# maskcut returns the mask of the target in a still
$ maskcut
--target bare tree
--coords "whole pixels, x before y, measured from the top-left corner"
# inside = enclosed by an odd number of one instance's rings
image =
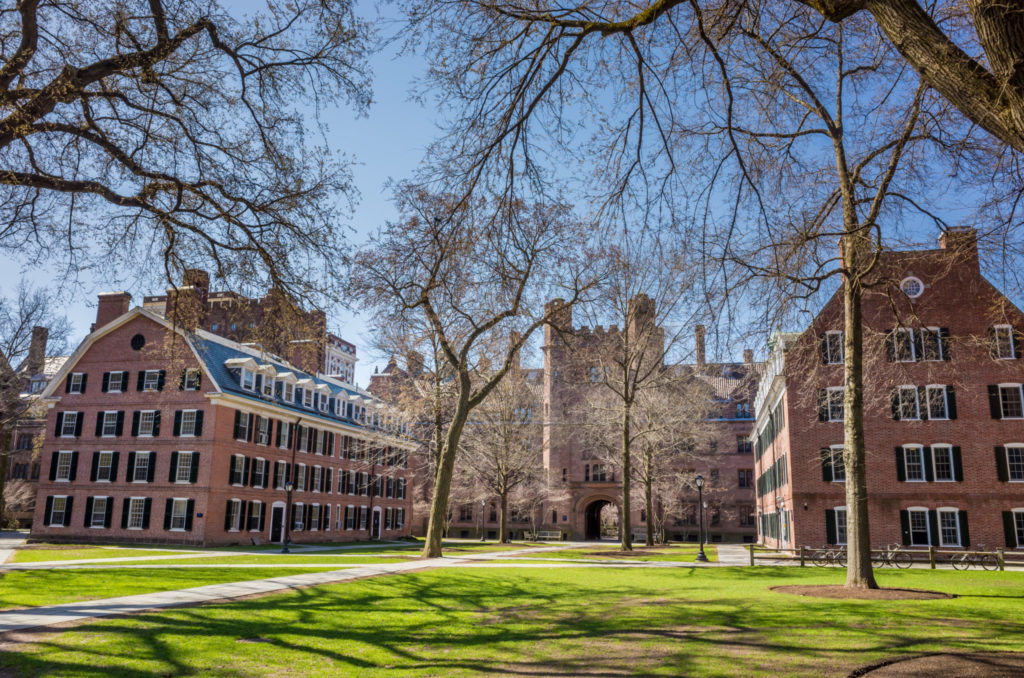
[[[544,480],[541,444],[542,431],[540,405],[542,401],[536,384],[531,382],[523,370],[514,366],[470,417],[463,437],[461,459],[457,464],[474,477],[491,494],[497,496],[499,504],[499,531],[501,543],[508,543],[508,525],[509,495],[524,483]]]
[[[26,261],[61,261],[73,268],[100,266],[112,273],[162,274],[170,282],[188,267],[212,268],[218,278],[264,287],[268,283],[304,298],[331,290],[334,282],[322,273],[337,264],[339,200],[354,197],[348,165],[308,132],[326,133],[318,121],[321,109],[344,101],[363,112],[371,100],[365,62],[371,29],[354,17],[350,0],[303,0],[269,5],[245,20],[235,20],[215,1],[178,0],[62,2],[55,0],[19,0],[0,10],[0,215],[0,246]]]
[[[542,305],[557,290],[568,298],[567,305],[575,305],[594,284],[585,264],[562,247],[565,240],[582,240],[583,231],[564,206],[454,199],[407,187],[397,195],[402,221],[387,224],[356,256],[352,280],[353,294],[371,314],[371,322],[378,327],[427,327],[437,343],[454,385],[455,396],[451,420],[445,427],[439,452],[424,557],[439,557],[456,455],[468,417],[506,376],[531,333],[549,321],[553,312]],[[498,337],[508,337],[517,332],[486,377],[476,378],[480,360],[494,357],[489,352]]]
[[[528,523],[531,534],[537,535],[539,524],[544,523],[541,513],[550,507],[559,505],[569,500],[571,494],[564,485],[552,479],[547,479],[535,474],[526,481],[517,485],[510,493],[508,502],[510,510],[516,513]]]

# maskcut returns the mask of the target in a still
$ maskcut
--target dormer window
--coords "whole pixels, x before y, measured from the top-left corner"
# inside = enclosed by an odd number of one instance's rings
[[[283,385],[283,400],[288,403],[294,402],[294,386],[288,382]]]
[[[246,390],[254,390],[255,376],[253,372],[245,368],[241,369],[240,381],[241,387]]]
[[[262,387],[262,393],[264,396],[273,397],[274,393],[275,385],[275,379],[270,377],[264,376]]]
[[[313,393],[312,389],[304,388],[303,391],[303,406],[312,410],[313,406]]]

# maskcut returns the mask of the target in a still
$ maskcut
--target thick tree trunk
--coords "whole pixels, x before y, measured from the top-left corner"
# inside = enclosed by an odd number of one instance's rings
[[[862,290],[860,279],[867,257],[861,240],[862,234],[843,236],[845,266],[849,272],[843,281],[844,309],[844,460],[846,475],[847,541],[848,561],[846,586],[854,588],[878,588],[871,566],[870,537],[867,500],[865,445],[863,418],[863,347]]]
[[[622,500],[620,523],[621,542],[622,550],[627,551],[632,551],[631,517],[630,513],[631,499],[630,489],[631,479],[631,404],[626,400],[623,409],[622,432]]]
[[[508,543],[509,541],[507,534],[507,508],[508,504],[507,491],[500,494],[500,500],[499,533],[499,543]]]
[[[654,522],[653,517],[652,482],[649,475],[645,482],[645,496],[646,540],[645,542],[646,546],[654,546]]]
[[[434,481],[434,493],[431,505],[427,531],[422,557],[435,558],[442,556],[442,538],[456,455],[463,428],[469,412],[467,404],[464,400],[458,403],[438,458]]]

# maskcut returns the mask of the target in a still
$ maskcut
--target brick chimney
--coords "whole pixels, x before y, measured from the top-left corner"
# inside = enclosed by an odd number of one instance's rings
[[[48,328],[44,327],[36,326],[32,329],[31,341],[26,362],[26,369],[29,376],[39,375],[44,371],[45,365],[46,348],[48,339]]]
[[[971,263],[975,268],[980,270],[977,242],[977,230],[971,227],[951,227],[939,235],[939,242],[942,249],[951,251],[956,256],[961,257],[963,261]]]
[[[743,354],[743,362],[748,365],[753,364],[753,351],[750,349],[744,349]]]
[[[124,291],[99,293],[96,321],[92,326],[90,332],[109,323],[129,311],[132,297],[131,294]]]
[[[184,273],[181,286],[168,288],[165,309],[165,316],[176,325],[192,330],[202,325],[206,317],[208,310],[209,274],[201,269],[187,269]]]
[[[695,342],[696,364],[699,369],[706,367],[705,335],[706,329],[704,325],[695,325]]]

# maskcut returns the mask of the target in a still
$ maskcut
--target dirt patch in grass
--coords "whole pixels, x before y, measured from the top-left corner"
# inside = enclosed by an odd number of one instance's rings
[[[850,674],[850,678],[865,676],[869,678],[929,678],[939,675],[955,676],[966,678],[1018,678],[1024,674],[1024,653],[999,652],[997,653],[971,653],[959,654],[947,653],[913,657],[902,657],[876,663],[859,668]]]
[[[850,588],[840,585],[789,585],[770,587],[770,590],[781,593],[804,596],[840,599],[889,600],[915,600],[948,599],[955,598],[955,595],[941,592],[915,589],[895,588],[866,589]]]

